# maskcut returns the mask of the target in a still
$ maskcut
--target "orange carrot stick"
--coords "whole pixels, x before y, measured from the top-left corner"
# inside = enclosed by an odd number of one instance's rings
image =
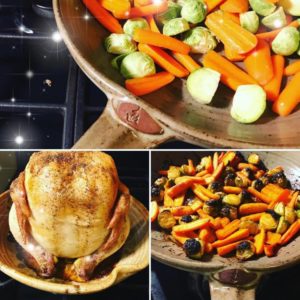
[[[286,76],[290,76],[294,75],[299,72],[300,72],[300,60],[298,60],[294,62],[287,66],[284,70],[284,75]]]
[[[226,217],[221,218],[221,222],[220,220],[222,227],[223,228],[230,223],[230,219]]]
[[[244,54],[239,54],[231,48],[226,46],[224,48],[224,53],[227,59],[229,59],[229,60],[234,62],[243,61],[245,59],[246,55]]]
[[[204,55],[203,60],[203,65],[216,71],[221,74],[221,80],[223,84],[227,85],[230,89],[236,90],[240,85],[253,84],[257,84],[257,82],[245,72],[237,67],[236,65],[232,63],[222,56],[214,51],[210,51]]]
[[[241,218],[241,220],[250,220],[254,222],[258,222],[260,219],[263,213],[258,213],[249,215],[246,216]]]
[[[248,0],[228,0],[220,6],[221,10],[232,13],[243,13],[248,11],[249,7],[249,5]]]
[[[136,29],[134,32],[133,39],[138,42],[140,43],[147,44],[168,49],[184,54],[188,54],[190,50],[190,47],[186,44],[179,40],[150,30],[140,29]]]
[[[214,232],[211,228],[207,227],[202,229],[201,230],[199,236],[200,240],[204,241],[205,242],[213,243],[216,239],[215,233]]]
[[[199,190],[205,195],[209,198],[211,199],[218,200],[220,199],[220,196],[211,192],[211,191],[207,189],[203,186],[199,184],[194,184],[194,187]]]
[[[238,13],[232,13],[224,11],[224,14],[234,22],[239,25],[240,25],[240,18]]]
[[[191,57],[191,56],[183,54],[177,52],[173,52],[172,54],[175,59],[180,63],[190,72],[192,72],[202,67]]]
[[[252,187],[248,187],[248,192],[252,194],[252,195],[256,197],[260,200],[268,204],[272,202],[272,199],[271,199],[266,195],[263,194]]]
[[[237,167],[239,170],[244,170],[242,169],[248,168],[252,170],[254,172],[258,171],[258,167],[255,166],[255,165],[248,163],[239,163]]]
[[[154,15],[148,15],[150,16],[146,16],[146,19],[149,25],[151,30],[154,32],[160,33],[160,31],[153,16]]]
[[[264,245],[264,252],[266,256],[271,257],[275,255],[276,253],[276,249],[278,249],[278,244],[274,244],[270,245]]]
[[[266,232],[264,228],[262,228],[260,232],[254,236],[254,243],[256,251],[256,254],[262,254],[264,250],[264,244],[266,237]]]
[[[268,231],[266,237],[265,243],[268,244],[272,245],[277,244],[278,244],[281,238],[281,234],[272,232],[270,231]]]
[[[97,0],[83,0],[83,2],[88,9],[91,13],[98,21],[100,23],[108,30],[111,32],[116,33],[123,33],[123,29],[122,27],[116,18],[111,15],[107,10],[103,8]]]
[[[183,193],[195,183],[198,183],[203,184],[204,182],[205,181],[201,178],[197,177],[191,177],[190,179],[186,180],[175,185],[169,189],[168,188],[167,194],[172,198],[174,198]]]
[[[242,192],[242,188],[238,187],[228,186],[224,186],[223,189],[224,192],[228,194],[240,194]]]
[[[292,197],[287,206],[291,208],[294,208],[296,204],[296,202],[298,198],[299,192],[297,191],[293,193]]]
[[[266,85],[272,79],[274,75],[271,54],[270,46],[267,42],[262,39],[258,39],[257,47],[245,57],[244,63],[247,71],[249,75],[255,79],[260,85]]]
[[[294,222],[282,236],[279,242],[280,245],[282,245],[286,244],[297,234],[300,229],[300,224],[298,219],[296,222]]]
[[[209,222],[209,218],[205,218],[207,219],[199,219],[195,221],[192,221],[192,222],[180,225],[177,225],[173,227],[173,231],[177,233],[183,232],[187,232],[192,231],[206,227]]]
[[[235,220],[234,220],[228,224],[223,228],[216,231],[216,235],[219,240],[223,240],[224,239],[239,229],[240,222],[241,221],[237,219]]]
[[[174,199],[173,204],[174,206],[179,207],[183,206],[184,201],[185,197],[185,196],[184,192],[183,194],[178,196]]]
[[[217,11],[208,15],[205,22],[206,26],[220,39],[225,46],[235,51],[239,54],[244,54],[249,52],[255,48],[257,44],[257,37],[253,34],[234,22],[227,16],[221,11]]]
[[[194,165],[193,160],[189,159],[188,160],[188,174],[192,176],[194,176],[196,172],[195,166]]]
[[[170,208],[171,212],[174,216],[180,216],[189,215],[193,214],[194,211],[193,210],[190,206],[179,206],[175,207],[175,206]]]
[[[132,7],[130,10],[129,16],[126,17],[128,18],[134,18],[152,15],[155,15],[163,12],[167,10],[168,8],[168,3],[166,0],[162,0],[156,4],[145,5],[145,6]]]
[[[210,12],[212,11],[224,2],[226,0],[205,0],[206,5],[207,7],[207,11]]]
[[[137,78],[126,80],[125,83],[126,89],[128,90],[137,96],[141,96],[155,91],[167,85],[172,82],[175,78],[175,76],[167,72],[161,72],[151,76],[143,78]]]
[[[289,200],[290,192],[288,189],[284,189],[274,184],[267,184],[261,191],[261,193],[269,197],[272,201],[277,201],[277,202],[281,201],[285,203]]]
[[[256,34],[257,37],[263,39],[268,40],[266,41],[271,41],[276,38],[276,37],[284,27],[283,28],[277,29],[272,31],[260,33]],[[289,26],[291,26],[297,28],[300,26],[300,22],[297,20],[295,20],[288,25]]]
[[[216,248],[227,245],[234,242],[239,241],[248,237],[249,235],[249,229],[240,229],[231,235],[226,238],[222,240],[219,240],[213,243],[212,244],[214,248]]]
[[[239,242],[236,242],[220,247],[217,248],[217,251],[218,255],[223,256],[227,255],[228,254],[233,251],[235,251],[237,247],[242,241],[237,241]]]
[[[274,112],[278,113],[281,116],[286,116],[290,114],[296,107],[298,104],[300,100],[299,85],[300,87],[300,72],[298,72],[287,85],[280,95],[279,96],[278,100],[274,103],[272,108]]]
[[[138,46],[139,51],[143,52],[149,55],[155,62],[168,72],[172,74],[177,77],[185,77],[189,75],[189,72],[181,65],[171,56],[163,50],[158,47],[140,43]]]
[[[268,209],[268,205],[264,203],[245,203],[247,204],[242,204],[239,208],[239,212],[241,215],[245,215],[259,213],[266,211]]]
[[[118,18],[128,17],[131,6],[130,1],[128,0],[98,0],[101,5],[106,9],[112,12],[115,17]]]
[[[219,162],[218,159],[219,155],[218,157],[218,152],[215,152],[213,156],[213,169],[216,170],[218,166]]]
[[[280,90],[283,76],[283,72],[285,61],[283,56],[279,55],[273,55],[271,59],[272,59],[273,69],[274,73],[274,77],[263,87],[267,94],[267,99],[271,101],[276,101],[280,93]]]

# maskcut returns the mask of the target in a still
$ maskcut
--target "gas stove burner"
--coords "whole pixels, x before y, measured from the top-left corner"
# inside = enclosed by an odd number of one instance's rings
[[[38,14],[43,17],[51,18],[55,18],[54,17],[52,6],[52,1],[50,0],[32,0],[33,3],[32,4],[33,10]]]

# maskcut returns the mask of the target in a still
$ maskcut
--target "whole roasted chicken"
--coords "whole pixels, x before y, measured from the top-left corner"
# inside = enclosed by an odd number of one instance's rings
[[[66,265],[64,274],[69,280],[80,281],[86,281],[90,279],[96,266],[119,249],[126,242],[130,229],[128,214],[130,202],[130,194],[128,188],[119,181],[117,170],[113,159],[107,154],[100,152],[39,152],[32,155],[25,169],[11,185],[10,192],[13,203],[9,216],[9,225],[13,236],[26,253],[30,264],[40,276],[51,277],[55,274],[58,258],[65,258],[74,259],[73,264]]]

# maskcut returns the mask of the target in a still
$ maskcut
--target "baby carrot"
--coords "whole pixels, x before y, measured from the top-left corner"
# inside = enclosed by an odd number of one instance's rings
[[[226,238],[222,240],[219,240],[215,242],[212,244],[214,248],[216,248],[227,245],[234,242],[239,241],[248,237],[249,235],[249,229],[240,229]]]
[[[247,204],[242,204],[239,208],[239,213],[242,215],[253,214],[263,212],[267,210],[268,209],[268,205],[264,203],[245,203]]]
[[[126,17],[128,18],[134,18],[141,17],[145,16],[158,14],[163,12],[167,10],[168,8],[168,3],[166,0],[162,0],[156,3],[143,6],[133,7],[130,10],[129,16]]]
[[[298,60],[294,62],[287,66],[284,71],[284,75],[286,76],[290,76],[294,75],[299,72],[300,72],[300,60]]]
[[[212,11],[224,2],[226,0],[205,0],[206,5],[207,7],[207,11],[210,12]]]
[[[155,20],[153,16],[154,15],[148,15],[150,16],[146,16],[146,19],[150,27],[150,28],[153,32],[157,32],[160,33],[160,32],[159,28],[158,28]]]
[[[172,52],[173,57],[180,63],[190,72],[192,72],[200,68],[202,67],[190,56],[186,54],[182,54],[177,52]]]
[[[296,222],[294,222],[282,236],[279,242],[281,246],[287,243],[297,234],[300,229],[300,224],[298,219]]]
[[[232,13],[242,13],[247,12],[249,8],[249,4],[248,0],[228,0],[220,6],[221,10]]]
[[[140,29],[136,29],[134,32],[133,39],[138,42],[140,43],[147,44],[168,49],[184,54],[188,54],[190,50],[189,46],[183,42],[179,40],[150,30]]]

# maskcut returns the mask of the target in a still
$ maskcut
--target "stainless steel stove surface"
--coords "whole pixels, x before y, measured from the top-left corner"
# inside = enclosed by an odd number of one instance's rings
[[[149,270],[145,269],[117,285],[102,292],[82,296],[56,295],[31,288],[11,279],[0,272],[0,300],[40,300],[45,299],[54,300],[79,299],[99,299],[103,300],[120,299],[130,300],[135,299],[149,299]],[[148,208],[148,163],[149,157],[147,152],[135,152],[134,154],[127,152],[117,152],[108,152],[114,159],[117,166],[120,178],[130,188],[132,195],[139,199]],[[7,186],[1,186],[2,191],[7,189],[11,180],[23,170],[32,152],[11,152],[11,167],[9,171],[5,166],[5,178],[11,178],[7,181]],[[0,158],[0,166],[4,165],[3,158],[8,156],[2,155]],[[9,164],[6,157],[5,165]],[[4,175],[2,171],[0,176]]]

